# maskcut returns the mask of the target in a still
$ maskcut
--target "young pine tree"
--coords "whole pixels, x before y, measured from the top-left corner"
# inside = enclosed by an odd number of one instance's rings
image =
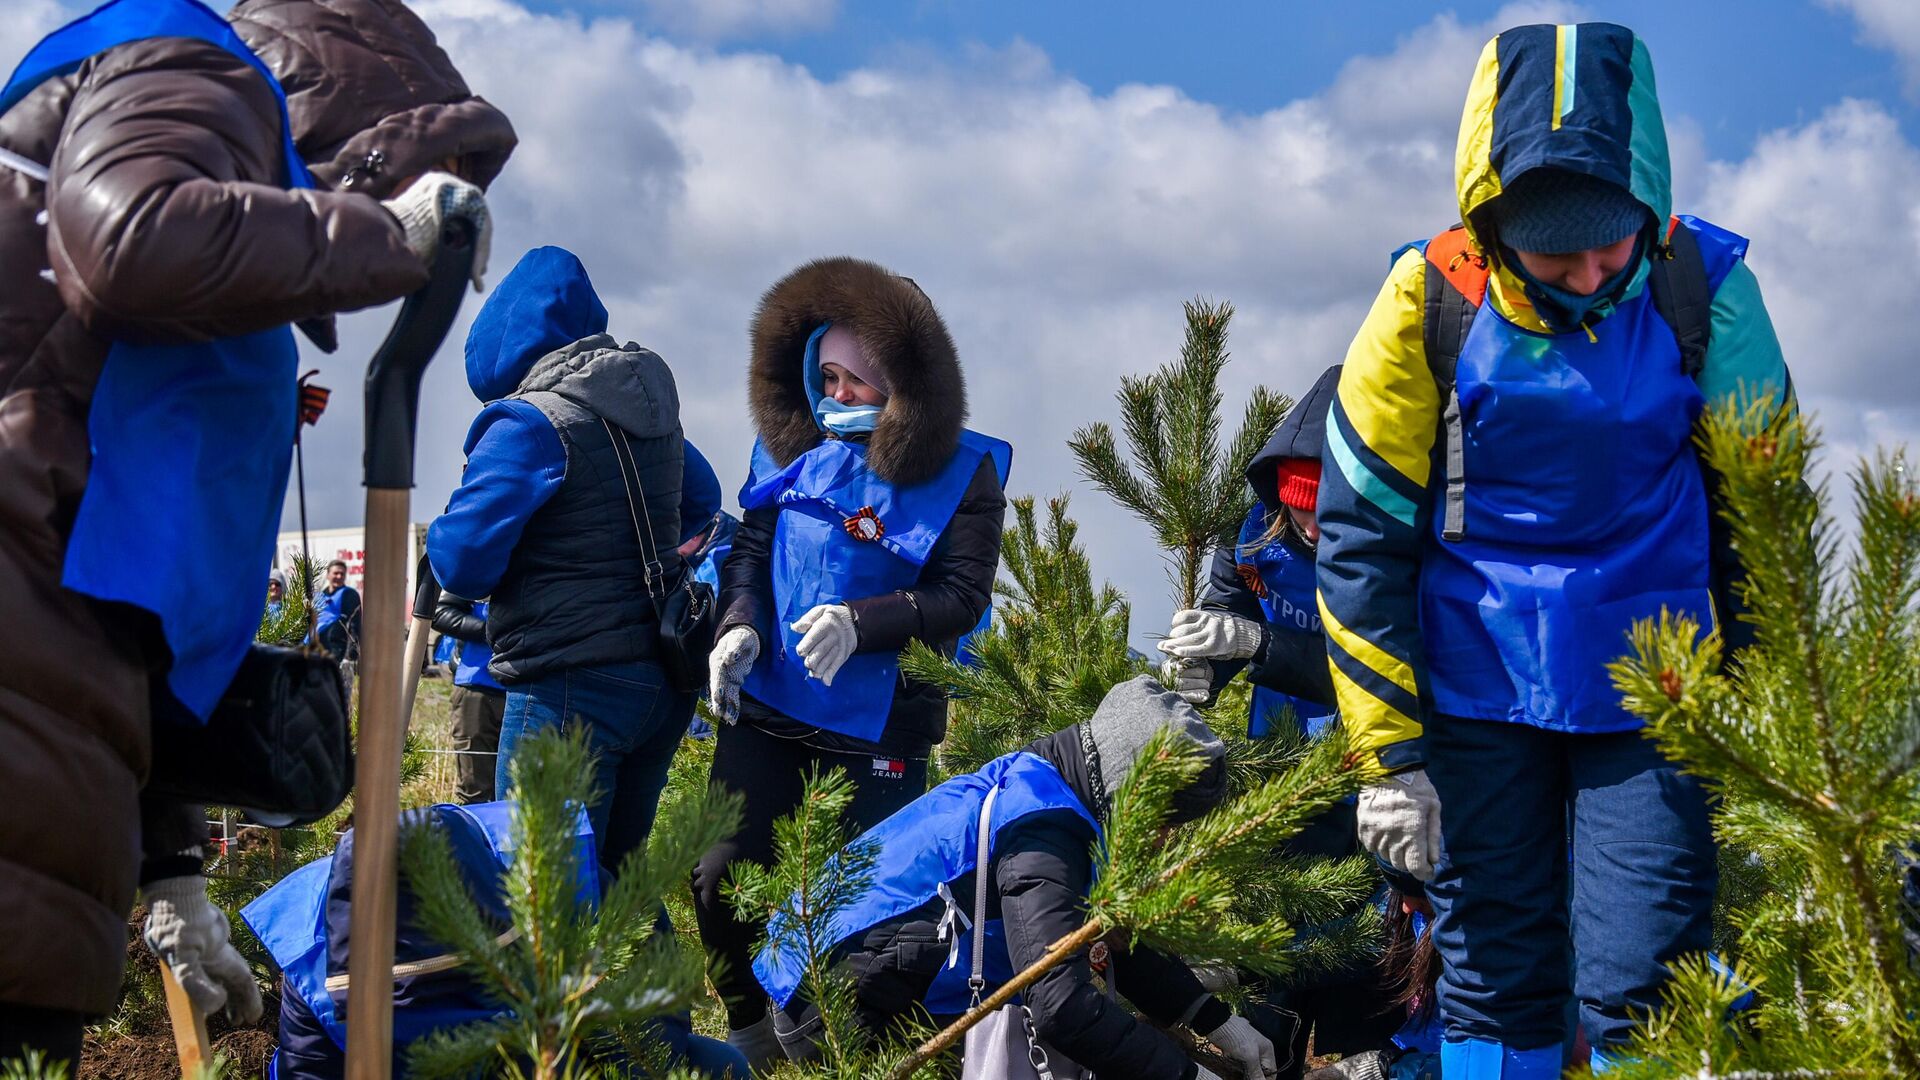
[[[1226,345],[1232,305],[1196,299],[1185,304],[1186,334],[1179,359],[1146,376],[1123,376],[1118,397],[1130,450],[1124,458],[1111,429],[1101,422],[1077,430],[1069,442],[1084,476],[1152,527],[1157,544],[1168,553],[1175,595],[1182,608],[1196,607],[1205,559],[1215,545],[1232,542],[1254,498],[1244,479],[1245,469],[1291,407],[1291,399],[1259,385],[1251,392],[1240,427],[1222,452],[1222,396],[1217,382],[1228,359]]]
[[[1614,665],[1614,681],[1666,753],[1706,779],[1721,795],[1714,819],[1720,840],[1752,854],[1746,864],[1765,881],[1731,913],[1734,976],[1719,974],[1700,956],[1678,963],[1665,1008],[1648,1023],[1620,1077],[1731,1076],[1920,1077],[1920,977],[1912,954],[1913,911],[1902,902],[1906,858],[1920,841],[1920,491],[1904,452],[1879,455],[1852,473],[1859,536],[1843,560],[1825,494],[1801,482],[1818,440],[1797,421],[1771,421],[1764,403],[1711,413],[1703,436],[1709,462],[1724,480],[1724,516],[1747,576],[1740,589],[1758,644],[1726,657],[1721,634],[1680,616],[1636,627],[1632,656]]]
[[[818,1011],[821,1021],[818,1061],[782,1067],[777,1076],[843,1080],[876,1076],[885,1069],[884,1060],[902,1054],[857,1022],[852,977],[831,962],[834,920],[873,884],[872,873],[878,850],[870,843],[851,844],[842,816],[850,805],[855,791],[842,769],[808,775],[799,807],[775,825],[775,859],[769,868],[742,861],[730,867],[729,899],[742,916],[768,919],[766,941],[808,958],[798,997]]]
[[[404,880],[417,896],[417,917],[423,929],[460,956],[461,964],[504,1009],[498,1017],[429,1035],[410,1047],[409,1068],[423,1080],[491,1075],[523,1080],[568,1080],[600,1074],[596,1053],[628,1042],[647,1020],[687,1009],[704,991],[704,963],[699,953],[655,928],[663,897],[683,886],[692,866],[706,849],[736,831],[739,813],[738,797],[714,793],[664,806],[645,847],[630,854],[596,905],[592,897],[599,870],[574,842],[575,826],[592,782],[584,737],[543,732],[521,743],[511,766],[516,799],[511,819],[515,857],[502,878],[512,924],[507,935],[492,926],[472,899],[445,835],[430,829],[412,829],[401,839]]]
[[[1068,496],[1049,498],[1043,525],[1031,495],[1014,499],[1015,522],[1002,536],[1001,564],[1005,577],[996,583],[994,622],[989,630],[972,638],[973,663],[960,664],[915,641],[903,657],[902,668],[912,677],[947,688],[952,701],[948,736],[940,751],[941,767],[950,774],[971,771],[1042,736],[1089,718],[1110,688],[1149,669],[1128,648],[1130,606],[1110,584],[1095,585],[1088,558],[1078,542],[1078,525],[1068,513]]]

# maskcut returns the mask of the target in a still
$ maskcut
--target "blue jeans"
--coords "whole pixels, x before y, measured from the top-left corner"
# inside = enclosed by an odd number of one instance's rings
[[[1562,1043],[1569,993],[1578,1000],[1580,1022],[1595,1049],[1618,1046],[1634,1027],[1630,1014],[1657,1008],[1668,962],[1683,954],[1709,950],[1717,864],[1705,790],[1638,732],[1588,735],[1553,732],[1517,723],[1438,717],[1428,726],[1428,774],[1440,798],[1443,851],[1429,895],[1436,912],[1434,940],[1444,962],[1437,994],[1449,1040],[1485,1039],[1523,1050]]]
[[[495,787],[501,798],[510,797],[508,771],[521,740],[532,733],[564,724],[585,726],[594,756],[594,781],[600,795],[587,807],[602,867],[612,872],[627,853],[643,845],[650,831],[671,760],[693,712],[694,696],[672,691],[661,668],[648,662],[630,662],[567,670],[509,688],[500,737]]]

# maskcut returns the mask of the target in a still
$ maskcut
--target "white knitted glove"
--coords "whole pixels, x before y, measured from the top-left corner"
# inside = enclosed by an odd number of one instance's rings
[[[1224,1080],[1204,1066],[1195,1064],[1197,1070],[1195,1080]]]
[[[844,604],[816,605],[790,627],[804,635],[795,650],[806,664],[810,675],[830,687],[836,674],[856,649],[858,637],[851,608]]]
[[[759,654],[760,646],[757,634],[748,626],[736,625],[718,639],[710,656],[710,708],[728,725],[738,722],[741,687]]]
[[[237,1023],[250,1024],[259,1018],[262,1010],[261,994],[248,965],[229,942],[230,927],[227,915],[207,900],[207,878],[198,874],[159,879],[142,889],[149,914],[143,935],[146,946],[171,970],[203,1017],[225,1008]]]
[[[1178,694],[1182,699],[1193,705],[1204,705],[1210,697],[1213,676],[1211,663],[1206,660],[1196,659],[1182,660],[1169,658],[1162,666],[1161,679],[1164,686]]]
[[[490,219],[483,192],[480,188],[449,173],[435,170],[421,175],[404,191],[392,199],[382,201],[382,205],[398,219],[404,228],[408,247],[428,265],[433,263],[445,220],[454,216],[468,216],[476,225],[471,279],[476,292],[481,291],[490,251]]]
[[[1234,1014],[1224,1024],[1205,1034],[1207,1039],[1238,1066],[1238,1080],[1272,1080],[1277,1076],[1278,1070],[1274,1045],[1243,1017]]]
[[[1157,644],[1160,651],[1180,659],[1232,660],[1253,657],[1262,640],[1262,627],[1260,623],[1219,610],[1185,609],[1175,613],[1167,639]]]
[[[1359,840],[1366,849],[1396,869],[1425,882],[1433,879],[1441,847],[1440,800],[1424,769],[1396,775],[1362,789],[1358,796],[1357,811]]]

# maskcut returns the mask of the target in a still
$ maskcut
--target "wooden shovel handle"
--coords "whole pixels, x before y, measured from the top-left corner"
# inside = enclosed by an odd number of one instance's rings
[[[206,1019],[194,1006],[187,992],[163,960],[160,965],[160,973],[177,1053],[183,1076],[189,1080],[199,1076],[203,1068],[211,1064],[212,1057]]]

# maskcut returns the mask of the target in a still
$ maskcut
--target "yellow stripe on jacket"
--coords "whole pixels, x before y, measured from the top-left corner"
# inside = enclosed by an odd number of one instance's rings
[[[1395,765],[1395,747],[1421,735],[1418,702],[1424,675],[1417,592],[1423,535],[1430,519],[1429,485],[1440,404],[1439,391],[1426,361],[1423,333],[1425,259],[1418,251],[1408,251],[1396,263],[1349,349],[1328,427],[1318,511],[1322,534],[1318,558],[1319,604],[1328,633],[1330,664],[1343,723],[1355,747],[1377,754],[1388,767]]]

